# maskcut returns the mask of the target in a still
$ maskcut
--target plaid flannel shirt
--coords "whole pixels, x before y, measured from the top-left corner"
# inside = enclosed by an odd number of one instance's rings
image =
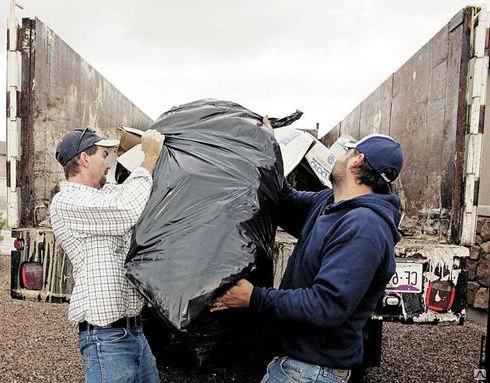
[[[59,192],[54,196],[50,208],[51,222],[57,242],[68,256],[73,266],[74,286],[69,307],[69,320],[75,324],[86,321],[94,325],[105,326],[125,316],[134,316],[140,314],[144,301],[125,277],[124,262],[129,249],[132,230],[139,218],[148,200],[152,187],[153,181],[149,172],[143,168],[137,168],[125,182],[119,185],[109,184],[100,189],[72,182],[61,182]]]

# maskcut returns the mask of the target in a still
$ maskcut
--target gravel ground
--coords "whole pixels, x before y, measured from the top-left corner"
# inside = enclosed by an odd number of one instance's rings
[[[12,300],[9,295],[10,277],[9,256],[0,256],[0,336],[0,383],[29,382],[43,383],[66,382],[83,382],[83,367],[76,343],[76,333],[67,320],[67,305]],[[462,383],[474,382],[473,371],[478,367],[481,336],[485,334],[487,328],[468,320],[463,326],[445,325],[404,325],[392,323],[384,323],[383,353],[381,367],[369,369],[368,376],[371,383],[440,382]],[[259,382],[272,352],[267,347],[257,346],[257,340],[248,338],[243,340],[242,347],[226,348],[226,345],[210,357],[204,368],[197,369],[189,366],[189,359],[182,351],[160,348],[156,351],[162,382],[190,383],[205,382]]]

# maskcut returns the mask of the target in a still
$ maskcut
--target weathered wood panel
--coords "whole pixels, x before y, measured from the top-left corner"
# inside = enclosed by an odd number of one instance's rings
[[[470,7],[456,16],[398,70],[383,83],[340,123],[340,134],[347,133],[357,138],[373,132],[388,134],[400,141],[404,152],[405,164],[397,186],[401,186],[405,201],[406,214],[410,218],[407,222],[420,224],[420,215],[429,217],[434,211],[455,211],[453,224],[457,226],[459,221],[460,199],[462,180],[463,147],[465,128],[462,105],[465,105],[466,82],[469,43],[468,28]],[[326,137],[323,142],[330,142],[330,138]]]
[[[145,130],[152,120],[129,100],[59,37],[39,20],[23,19],[23,26],[23,69],[24,73],[23,88],[23,125],[22,137],[24,152],[21,161],[21,167],[24,171],[19,183],[22,189],[22,199],[21,226],[29,226],[33,224],[32,219],[35,207],[48,204],[59,181],[63,178],[62,169],[55,159],[55,149],[58,141],[67,131],[92,125],[101,135],[118,137],[117,128],[122,125],[129,126]]]

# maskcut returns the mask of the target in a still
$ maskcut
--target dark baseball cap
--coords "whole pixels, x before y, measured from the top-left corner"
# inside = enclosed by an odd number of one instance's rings
[[[106,147],[114,147],[119,145],[119,140],[103,138],[97,135],[94,129],[90,127],[87,127],[83,129],[76,129],[67,133],[59,142],[56,149],[56,158],[63,167],[73,158],[90,147],[94,145]]]
[[[358,141],[351,140],[343,143],[344,147],[356,149],[363,154],[369,165],[388,183],[393,182],[401,172],[403,165],[403,156],[400,144],[395,140],[389,136],[381,134],[370,134]]]

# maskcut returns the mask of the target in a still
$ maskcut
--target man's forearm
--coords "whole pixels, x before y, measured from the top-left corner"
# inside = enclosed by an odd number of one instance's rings
[[[145,158],[141,164],[141,168],[142,167],[146,169],[153,175],[154,170],[159,157],[151,156],[145,156]]]

